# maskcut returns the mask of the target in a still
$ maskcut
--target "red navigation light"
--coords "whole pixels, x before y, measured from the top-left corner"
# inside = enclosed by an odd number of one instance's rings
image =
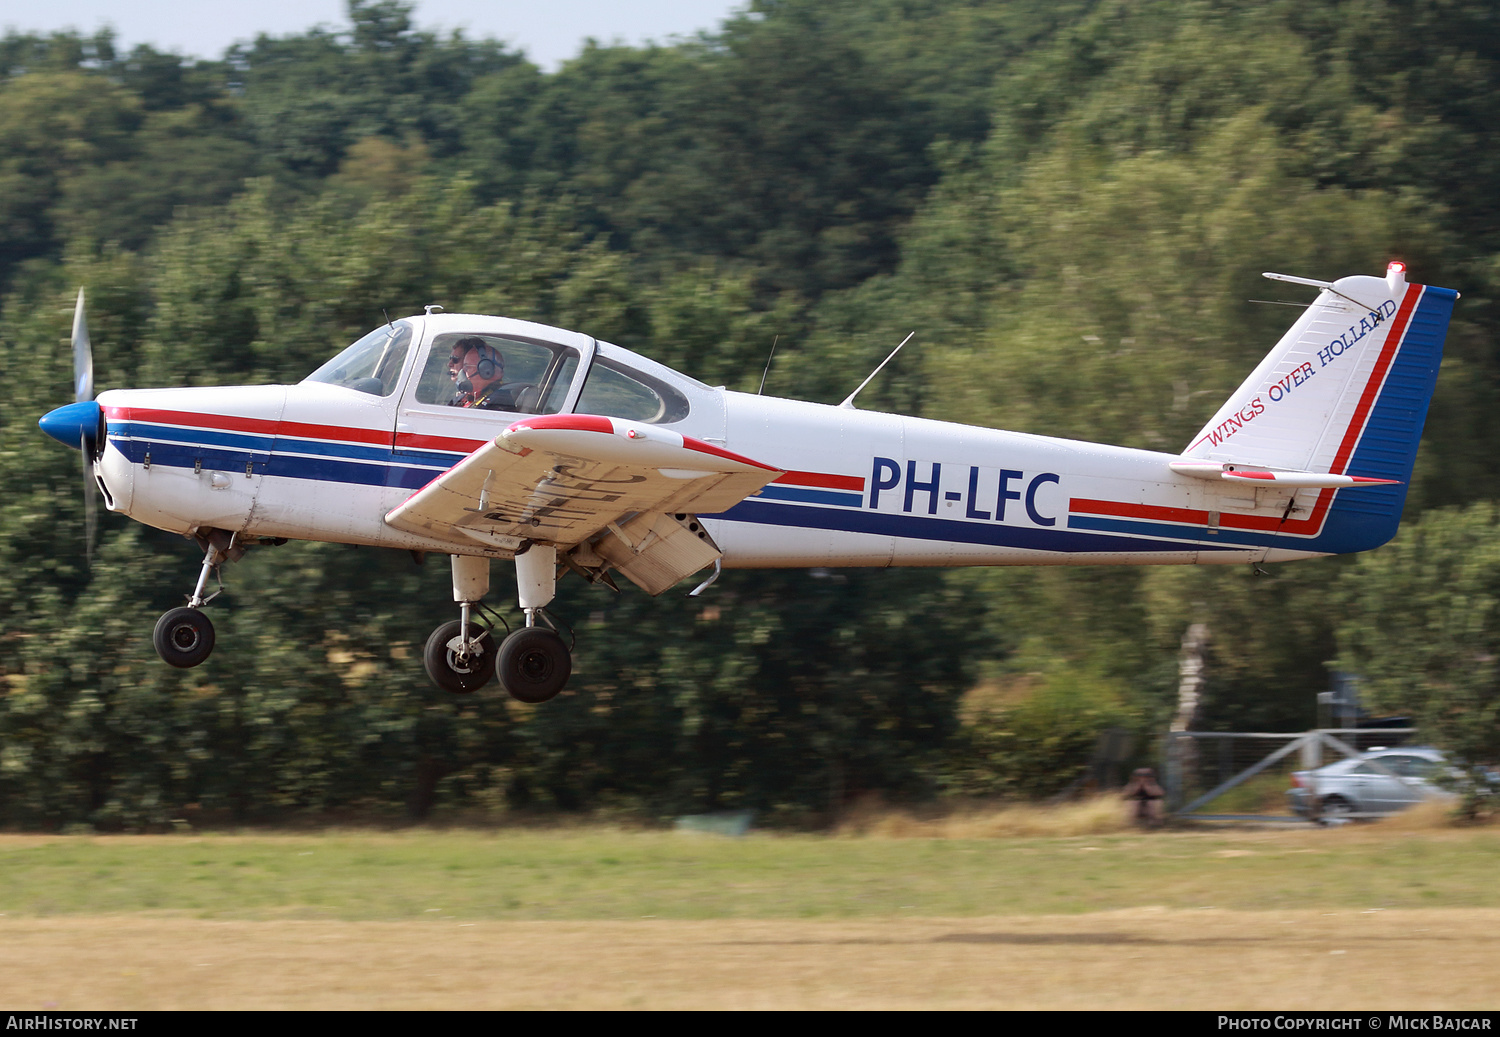
[[[1388,263],[1388,271],[1400,272],[1404,273],[1406,270],[1406,264],[1401,261],[1398,260]]]

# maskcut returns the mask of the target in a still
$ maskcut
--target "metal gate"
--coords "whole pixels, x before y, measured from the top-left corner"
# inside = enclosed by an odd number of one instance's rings
[[[1214,732],[1172,731],[1168,736],[1163,772],[1168,811],[1173,817],[1216,820],[1303,820],[1288,809],[1285,814],[1203,813],[1198,811],[1238,786],[1271,769],[1297,752],[1300,770],[1311,772],[1324,765],[1324,752],[1358,759],[1370,748],[1398,744],[1417,729],[1409,728],[1332,728],[1293,733]],[[1318,820],[1322,800],[1316,788],[1308,788],[1309,820]],[[1399,776],[1374,760],[1366,761],[1373,768],[1399,780]],[[1371,814],[1344,814],[1348,817],[1384,816]]]

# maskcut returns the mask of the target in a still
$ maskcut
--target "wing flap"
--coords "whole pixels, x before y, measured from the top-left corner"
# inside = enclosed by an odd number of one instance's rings
[[[654,597],[675,585],[678,581],[712,563],[721,556],[720,549],[692,515],[679,519],[670,514],[646,513],[636,516],[627,522],[611,526],[611,535],[598,540],[595,550],[629,579]]]
[[[616,418],[581,415],[547,415],[519,420],[391,511],[384,520],[392,527],[458,543],[477,542],[512,550],[528,539],[568,547],[585,541],[616,520],[639,512],[712,513],[726,510],[779,476],[782,471],[681,434]]]

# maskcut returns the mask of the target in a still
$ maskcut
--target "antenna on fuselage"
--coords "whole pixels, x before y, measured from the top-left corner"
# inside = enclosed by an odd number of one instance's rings
[[[758,390],[757,395],[763,394],[764,388],[771,363],[774,358],[777,343],[779,340],[779,334],[773,338],[773,342]]]
[[[394,331],[394,326],[390,318],[386,309],[382,307],[382,313],[386,320],[389,327]]]
[[[875,369],[839,406],[845,409],[855,409],[853,402],[855,398],[870,382],[911,339],[915,333],[911,332],[906,337]]]

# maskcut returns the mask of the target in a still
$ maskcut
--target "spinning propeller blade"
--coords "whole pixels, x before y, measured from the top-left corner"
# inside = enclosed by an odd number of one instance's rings
[[[94,397],[92,353],[85,312],[85,290],[80,286],[75,309],[71,340],[73,355],[75,402],[91,402]],[[97,489],[92,468],[96,453],[102,449],[103,443],[93,442],[85,430],[79,435],[83,469],[86,559],[91,565],[97,522]]]
[[[74,369],[75,402],[91,401],[94,397],[93,384],[93,362],[85,312],[85,297],[84,290],[81,286],[77,298],[72,333],[72,342]]]

